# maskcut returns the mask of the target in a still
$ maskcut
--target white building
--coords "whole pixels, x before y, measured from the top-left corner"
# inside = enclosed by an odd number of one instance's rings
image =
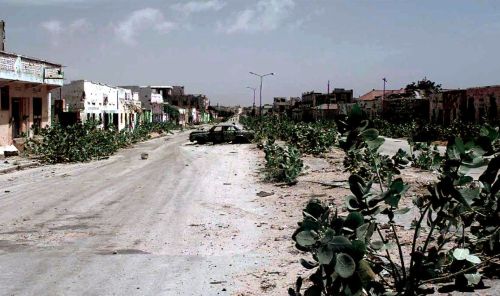
[[[139,119],[140,109],[140,102],[134,100],[134,94],[131,90],[85,80],[77,80],[65,85],[59,89],[52,91],[52,97],[56,107],[55,113],[61,123],[68,124],[74,123],[79,121],[84,122],[88,120],[94,120],[102,122],[104,127],[114,126],[118,129],[129,128],[134,128]],[[139,99],[136,93],[135,98]],[[58,111],[57,106],[60,106]]]
[[[129,89],[139,94],[139,99],[142,105],[142,108],[145,114],[144,115],[147,120],[154,122],[164,122],[169,120],[168,115],[165,111],[164,107],[167,103],[167,99],[172,93],[173,86],[121,86],[124,88]]]
[[[120,130],[125,128],[132,129],[136,127],[139,123],[143,121],[143,111],[141,107],[142,105],[139,99],[139,94],[128,89],[121,88],[117,88],[119,93],[119,113],[120,115],[118,127]]]

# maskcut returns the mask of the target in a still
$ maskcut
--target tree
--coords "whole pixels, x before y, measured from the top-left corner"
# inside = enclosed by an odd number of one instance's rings
[[[405,87],[405,91],[407,95],[409,95],[413,96],[415,91],[421,92],[420,93],[424,96],[428,96],[433,93],[439,92],[442,88],[441,89],[441,84],[439,84],[424,77],[421,81],[413,82]]]

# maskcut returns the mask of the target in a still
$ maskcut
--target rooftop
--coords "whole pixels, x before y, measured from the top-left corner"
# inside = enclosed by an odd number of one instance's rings
[[[382,97],[384,94],[384,90],[376,90],[374,89],[359,97],[359,100],[365,101],[369,101],[374,100],[379,97]],[[385,90],[385,95],[396,94],[400,94],[405,92],[405,91],[402,87],[401,89],[393,90]]]
[[[63,67],[63,65],[61,64],[52,62],[38,58],[22,55],[10,52],[4,51],[0,51],[0,54],[2,54],[14,57],[20,57],[20,58],[34,61],[41,62],[45,64],[53,65],[54,66]]]
[[[59,86],[63,85],[64,79],[64,74],[62,70],[62,65],[36,58],[24,56],[4,51],[0,51],[0,80],[12,81],[16,81],[48,85]]]

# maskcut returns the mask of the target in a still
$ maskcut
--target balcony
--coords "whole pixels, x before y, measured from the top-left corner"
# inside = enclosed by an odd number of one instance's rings
[[[29,83],[44,84],[58,86],[62,86],[64,81],[64,76],[61,65],[56,64],[36,59],[0,51],[0,80],[11,81],[17,81]]]

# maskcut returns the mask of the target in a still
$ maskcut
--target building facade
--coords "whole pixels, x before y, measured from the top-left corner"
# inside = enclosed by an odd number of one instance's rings
[[[334,90],[328,93],[310,92],[303,93],[301,101],[302,115],[302,120],[308,121],[317,120],[332,119],[336,117],[345,106],[342,105],[353,104],[353,90],[351,90],[340,88],[335,88]]]
[[[51,63],[43,60],[0,51],[0,146],[5,146],[14,144],[16,138],[34,135],[38,133],[40,129],[50,125],[50,94],[51,90],[60,86],[63,84],[63,73],[61,64]]]
[[[296,105],[296,103],[300,101],[300,98],[296,97],[292,97],[288,98],[284,97],[275,97],[273,101],[273,112],[279,114],[285,114],[289,116],[291,116],[291,112],[292,108]]]
[[[54,104],[54,118],[62,124],[66,125],[93,120],[101,123],[103,128],[108,128],[112,126],[119,130],[126,128],[130,129],[135,127],[139,122],[143,120],[142,115],[141,104],[138,98],[138,94],[129,89],[111,86],[86,80],[77,80],[52,91],[52,96]]]
[[[466,89],[467,101],[467,106],[461,108],[468,108],[470,113],[474,114],[474,122],[492,121],[496,121],[500,120],[500,85],[493,86],[475,87]]]
[[[389,90],[379,90],[373,89],[358,98],[357,103],[370,119],[372,119],[381,116],[383,112],[383,103],[384,97],[389,97],[392,95],[397,95],[405,93],[405,89]]]
[[[473,122],[477,123],[486,122],[494,122],[500,120],[500,86],[497,85],[493,86],[475,87],[464,89],[460,89],[444,90],[430,96],[430,100],[429,121],[437,123],[447,125],[457,120],[468,122]]]

